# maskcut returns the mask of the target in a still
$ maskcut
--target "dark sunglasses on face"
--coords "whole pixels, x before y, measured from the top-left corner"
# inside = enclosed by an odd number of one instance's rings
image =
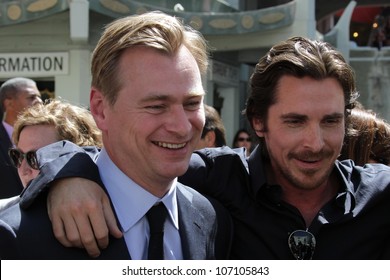
[[[29,166],[34,169],[39,170],[39,166],[36,154],[36,151],[29,151],[25,153],[21,152],[19,149],[15,148],[11,148],[9,151],[9,155],[11,159],[12,164],[18,169],[21,165],[24,158],[25,158]]]
[[[316,245],[316,241],[315,238],[313,234],[307,231],[303,230],[296,230],[289,235],[288,242],[289,248],[295,259],[300,260],[311,260],[313,256]]]
[[[251,139],[249,138],[239,137],[241,138],[236,139],[240,142],[247,141],[247,142],[251,142]]]

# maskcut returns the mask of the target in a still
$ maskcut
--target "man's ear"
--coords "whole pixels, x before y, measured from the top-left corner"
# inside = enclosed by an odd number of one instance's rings
[[[12,98],[8,98],[4,100],[3,105],[4,111],[6,111],[13,106],[13,100]]]
[[[90,97],[90,110],[99,129],[104,130],[105,130],[106,126],[106,108],[108,105],[102,93],[97,89],[93,87],[91,88]]]
[[[207,147],[216,147],[216,142],[215,144],[216,138],[215,132],[211,130],[207,132],[204,138],[207,145]]]
[[[252,125],[254,129],[257,136],[260,137],[264,137],[264,125],[263,121],[262,121],[258,118],[253,118],[252,121]]]

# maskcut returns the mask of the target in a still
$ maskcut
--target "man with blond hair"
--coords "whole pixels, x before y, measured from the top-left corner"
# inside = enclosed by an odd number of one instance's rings
[[[102,132],[103,148],[96,160],[98,172],[94,177],[101,178],[115,211],[123,237],[115,240],[101,253],[100,258],[111,259],[211,259],[228,257],[232,230],[229,216],[225,209],[192,189],[177,182],[177,177],[186,172],[191,155],[199,140],[205,120],[203,105],[204,92],[201,76],[206,74],[208,59],[206,43],[199,33],[185,26],[177,18],[156,12],[120,18],[107,26],[93,53],[92,60],[92,85],[90,95],[90,108],[97,125]],[[0,217],[0,258],[5,259],[46,259],[89,258],[85,250],[63,247],[54,239],[49,218],[46,212],[46,203],[44,199],[27,211],[20,210],[19,206],[6,209]],[[72,143],[60,144],[54,149],[59,155],[67,152]],[[81,159],[76,156],[66,166],[76,168]],[[57,166],[62,165],[61,156]],[[89,226],[87,219],[85,226]]]

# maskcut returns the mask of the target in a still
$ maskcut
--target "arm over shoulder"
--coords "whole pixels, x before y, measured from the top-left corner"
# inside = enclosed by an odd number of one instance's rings
[[[29,185],[22,193],[20,203],[21,207],[25,209],[29,207],[40,194],[49,187],[52,182],[59,179],[71,177],[79,177],[91,180],[101,185],[101,183],[98,169],[94,162],[93,158],[99,153],[99,149],[92,147],[88,147],[85,149],[74,144],[74,143],[67,141],[60,141],[44,147],[37,151],[37,155],[40,168],[40,173]]]
[[[221,176],[227,178],[230,171],[238,166],[248,169],[245,153],[243,149],[232,149],[226,146],[218,148],[208,148],[195,151],[192,155],[189,167],[187,171],[183,176],[179,177],[179,182],[190,187],[195,189],[203,194],[214,195],[210,192],[210,188],[215,185],[215,180],[220,181]]]

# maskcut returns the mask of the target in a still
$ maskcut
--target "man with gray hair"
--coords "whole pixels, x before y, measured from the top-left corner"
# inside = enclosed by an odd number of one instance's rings
[[[6,198],[19,195],[23,188],[16,169],[12,165],[7,151],[13,146],[12,140],[13,126],[19,113],[25,108],[38,103],[42,103],[41,95],[36,85],[35,81],[27,78],[17,77],[5,81],[0,88],[0,102],[2,117],[2,122],[0,126],[0,178],[1,182],[0,193],[0,198]]]

